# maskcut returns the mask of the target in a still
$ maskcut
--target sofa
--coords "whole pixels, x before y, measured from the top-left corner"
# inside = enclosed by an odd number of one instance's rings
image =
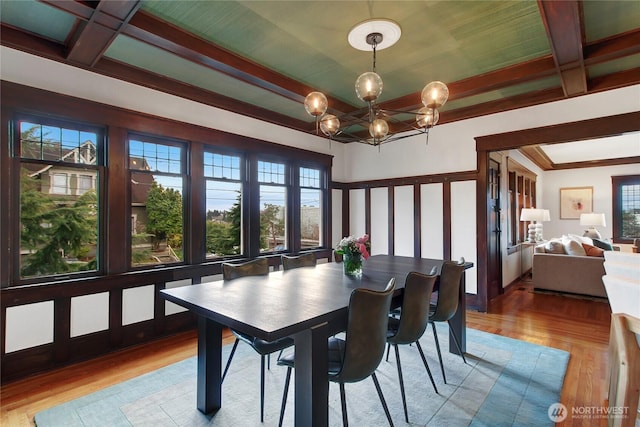
[[[604,259],[604,249],[596,247],[592,239],[569,235],[540,244],[534,248],[532,277],[534,289],[567,293],[605,298],[607,295],[602,278],[605,274]],[[609,245],[606,250],[614,250],[617,249]]]

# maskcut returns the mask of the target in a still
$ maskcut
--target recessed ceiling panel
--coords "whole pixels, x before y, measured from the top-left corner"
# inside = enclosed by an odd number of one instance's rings
[[[572,142],[568,143],[543,145],[540,146],[553,163],[557,164],[620,158],[636,157],[640,157],[640,133],[635,132],[604,138]]]
[[[590,42],[626,32],[637,28],[640,17],[640,1],[634,0],[590,0],[581,2],[584,12],[584,22],[586,41]]]
[[[279,96],[275,96],[270,92],[232,78],[226,75],[189,61],[165,51],[151,46],[134,39],[122,35],[117,37],[105,54],[105,56],[172,79],[198,87],[274,111],[302,120],[313,121],[303,108],[302,104]]]
[[[0,0],[0,19],[2,22],[38,35],[42,37],[62,43],[67,37],[76,20],[73,16],[48,5],[32,0],[10,1],[4,1]]]

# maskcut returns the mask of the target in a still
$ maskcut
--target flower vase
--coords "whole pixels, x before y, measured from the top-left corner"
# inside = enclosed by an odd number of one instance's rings
[[[344,274],[352,276],[360,276],[362,273],[362,265],[363,261],[362,254],[356,253],[345,252],[343,256],[343,264]]]

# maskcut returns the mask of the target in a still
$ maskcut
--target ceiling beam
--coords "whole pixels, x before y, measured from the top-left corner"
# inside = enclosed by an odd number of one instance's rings
[[[554,1],[538,0],[538,5],[544,26],[548,36],[554,61],[562,82],[562,86],[565,96],[569,97],[587,93],[586,74],[582,47],[583,33],[578,0]]]
[[[85,65],[91,67],[98,61],[127,23],[140,7],[140,0],[124,0],[112,1],[102,0],[96,4],[93,9],[87,4],[77,4],[77,2],[55,2],[47,1],[46,3],[72,13],[77,17],[77,24],[68,38],[67,49],[67,58],[70,62]]]
[[[590,43],[585,46],[584,53],[584,61],[587,66],[596,64],[640,53],[640,28],[629,31]]]

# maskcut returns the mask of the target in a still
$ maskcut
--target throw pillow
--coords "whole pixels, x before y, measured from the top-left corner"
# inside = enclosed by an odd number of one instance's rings
[[[545,246],[545,251],[546,253],[557,254],[566,254],[564,244],[560,241],[549,241]]]
[[[593,241],[593,245],[598,248],[608,251],[613,251],[613,247],[611,243],[598,239],[592,239]]]
[[[591,245],[585,244],[583,243],[582,245],[585,251],[587,256],[598,257],[604,257],[604,250],[600,248]]]
[[[585,256],[586,256],[586,252],[581,243],[579,243],[574,240],[569,239],[564,242],[564,246],[565,250],[568,255]]]

